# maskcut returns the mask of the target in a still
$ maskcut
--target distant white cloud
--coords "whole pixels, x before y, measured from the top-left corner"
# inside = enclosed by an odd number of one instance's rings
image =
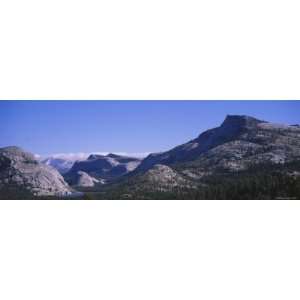
[[[54,158],[59,158],[72,161],[80,160],[84,160],[88,158],[89,155],[94,154],[102,155],[106,155],[110,153],[113,153],[117,155],[128,156],[130,157],[143,158],[150,154],[150,152],[139,152],[135,153],[123,152],[99,152],[95,151],[95,152],[86,153],[82,152],[74,153],[58,153],[47,155],[42,156],[38,154],[34,154],[37,159],[44,159],[49,157]]]
[[[89,155],[89,153],[86,153],[80,152],[78,153],[58,153],[50,155],[48,156],[51,157],[56,158],[60,158],[68,160],[82,160],[86,159]]]
[[[136,153],[120,152],[110,152],[118,155],[133,157],[139,158],[143,158],[149,155],[152,152],[140,152]]]

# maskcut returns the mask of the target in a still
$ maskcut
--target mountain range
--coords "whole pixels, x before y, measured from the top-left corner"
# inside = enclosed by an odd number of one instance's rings
[[[0,191],[10,186],[10,191],[18,185],[37,196],[61,196],[71,194],[79,190],[86,198],[136,199],[177,198],[199,199],[206,198],[245,198],[249,197],[260,198],[300,197],[300,126],[271,123],[248,116],[240,115],[228,115],[220,126],[207,130],[194,139],[165,152],[153,153],[142,159],[113,154],[103,155],[93,154],[83,161],[67,162],[61,159],[38,161],[31,155],[15,147],[2,148],[0,152]],[[49,182],[49,173],[54,179]],[[49,192],[52,187],[53,191]]]
[[[80,182],[78,181],[81,176],[77,176],[79,172],[84,172],[86,179],[88,175],[89,177],[95,184],[98,183],[102,184],[110,182],[132,171],[141,163],[141,159],[137,158],[118,155],[111,153],[107,155],[103,155],[95,154],[90,155],[86,160],[80,161],[76,161],[66,174],[64,174],[65,179],[72,185],[81,186]]]

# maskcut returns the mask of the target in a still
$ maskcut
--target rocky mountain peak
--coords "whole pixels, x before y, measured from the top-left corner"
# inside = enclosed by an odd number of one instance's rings
[[[93,160],[101,158],[102,158],[106,157],[104,155],[96,154],[92,154],[88,156],[87,160]]]
[[[260,120],[250,116],[244,115],[227,115],[221,126],[222,127],[230,128],[234,127],[235,128],[250,128],[254,127],[260,123],[265,123],[265,121]]]
[[[4,147],[0,149],[0,150],[4,152],[4,151],[11,152],[16,152],[21,153],[19,152],[24,152],[23,149],[17,146],[6,146],[8,147]]]
[[[106,155],[107,157],[114,158],[121,158],[122,156],[112,153],[110,153]]]
[[[9,160],[11,164],[14,164],[18,162],[21,163],[31,163],[36,164],[38,163],[35,158],[33,154],[30,153],[25,151],[21,148],[16,146],[7,146],[9,147],[0,148],[0,156],[2,157],[2,161],[5,157],[5,159]]]

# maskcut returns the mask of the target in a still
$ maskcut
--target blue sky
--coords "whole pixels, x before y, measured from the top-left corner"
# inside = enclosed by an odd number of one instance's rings
[[[300,123],[300,101],[0,101],[0,147],[16,145],[36,154],[47,155],[56,153],[97,152],[117,152],[136,153],[164,151],[198,136],[202,131],[214,127],[219,126],[227,114],[245,114],[269,121],[289,124]]]

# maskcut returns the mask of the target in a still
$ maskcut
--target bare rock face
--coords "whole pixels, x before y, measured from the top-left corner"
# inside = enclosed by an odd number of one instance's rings
[[[98,183],[103,184],[106,182],[102,179],[99,180],[89,175],[85,172],[81,171],[79,171],[78,170],[77,175],[72,183],[72,185],[82,187],[92,187],[96,184]]]
[[[173,189],[177,187],[187,187],[192,188],[192,183],[184,178],[184,177],[168,166],[160,164],[156,164],[149,170],[144,174],[140,176],[139,181],[143,186],[153,190],[166,191]]]
[[[26,190],[35,196],[67,196],[72,194],[72,190],[64,180],[62,176],[55,169],[37,161],[33,155],[24,151],[20,148],[12,146],[14,147],[10,147],[0,148],[0,190],[12,187],[14,187],[18,193],[18,188]]]
[[[164,197],[163,194],[166,193],[171,193],[177,190],[184,188],[187,190],[193,190],[198,186],[192,181],[187,179],[182,175],[177,172],[172,168],[168,166],[160,164],[156,164],[150,169],[144,173],[136,175],[137,176],[123,178],[123,180],[117,183],[110,187],[115,195],[119,196],[116,198],[125,199],[152,199],[158,197]]]
[[[179,184],[183,184],[185,182],[184,178],[175,172],[172,168],[165,165],[158,164],[149,170],[144,174],[144,178],[148,180],[150,182],[148,183],[170,186],[175,186]]]

